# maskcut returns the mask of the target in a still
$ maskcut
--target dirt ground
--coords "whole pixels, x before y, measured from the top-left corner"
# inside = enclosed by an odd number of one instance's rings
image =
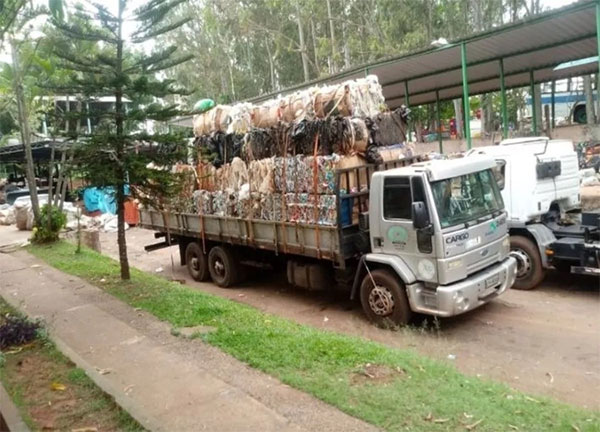
[[[393,331],[381,330],[371,325],[365,318],[358,302],[352,302],[339,294],[306,292],[287,286],[284,274],[270,274],[263,272],[238,288],[222,289],[210,283],[197,283],[189,277],[185,268],[179,265],[178,247],[174,247],[146,253],[143,246],[157,242],[150,231],[133,228],[127,232],[130,262],[137,268],[169,278],[184,279],[188,286],[237,301],[249,304],[261,310],[316,327],[367,338],[393,347],[408,348],[444,361],[452,362],[464,373],[501,381],[516,389],[550,397],[587,408],[600,409],[600,285],[596,279],[563,275],[551,271],[542,285],[532,292],[512,290],[487,305],[462,316],[441,320],[437,323],[425,319],[416,328]],[[102,233],[101,240],[103,252],[117,259],[116,233]]]

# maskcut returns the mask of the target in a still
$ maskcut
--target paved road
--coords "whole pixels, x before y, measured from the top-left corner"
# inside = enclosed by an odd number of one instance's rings
[[[544,395],[585,407],[600,409],[600,301],[598,281],[590,278],[576,278],[551,272],[542,285],[535,291],[509,291],[504,296],[481,308],[465,315],[439,321],[438,326],[422,321],[419,328],[394,332],[382,330],[374,327],[365,320],[359,304],[339,296],[305,292],[288,287],[280,274],[263,274],[235,289],[221,289],[209,283],[198,283],[189,278],[184,267],[178,265],[178,252],[177,247],[146,253],[142,246],[156,242],[151,232],[133,228],[127,234],[131,264],[150,273],[162,268],[160,275],[186,280],[189,286],[251,305],[267,312],[287,317],[306,324],[368,338],[394,347],[411,348],[428,355],[454,363],[463,372],[505,382],[512,387],[536,394]],[[102,234],[103,252],[116,257],[116,234]]]
[[[148,430],[159,431],[239,431],[243,430],[280,431],[375,431],[373,427],[245,365],[199,339],[187,340],[172,335],[170,326],[143,312],[137,311],[96,287],[48,266],[23,251],[0,255],[0,295],[15,307],[31,316],[43,319],[59,349],[86,372],[95,382]],[[103,369],[110,373],[99,373]]]

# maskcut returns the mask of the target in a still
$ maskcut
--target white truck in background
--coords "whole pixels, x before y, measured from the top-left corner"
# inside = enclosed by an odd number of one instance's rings
[[[570,140],[551,140],[545,137],[506,139],[495,146],[479,147],[468,152],[466,156],[485,155],[495,158],[497,165],[495,172],[508,215],[508,225],[511,244],[511,254],[517,261],[517,279],[513,287],[517,289],[533,289],[543,280],[547,268],[554,267],[561,271],[568,271],[587,274],[597,274],[598,262],[598,237],[600,230],[598,212],[579,214],[567,213],[580,208],[580,181],[577,155]]]

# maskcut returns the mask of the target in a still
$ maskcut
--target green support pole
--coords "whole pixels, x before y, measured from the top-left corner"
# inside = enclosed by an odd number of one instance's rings
[[[367,66],[365,69],[365,76],[366,78],[369,74],[369,69]]]
[[[440,104],[439,91],[436,90],[436,105],[437,127],[437,131],[439,143],[439,152],[443,154],[443,145],[441,127],[441,115]]]
[[[410,108],[409,92],[408,85],[408,81],[404,81],[405,87],[405,92],[404,96],[405,100],[405,104],[407,108]],[[411,142],[411,134],[412,122],[408,121],[407,127],[408,133],[407,142]]]
[[[553,130],[555,127],[555,98],[556,86],[556,82],[554,79],[551,84],[551,126]]]
[[[532,126],[533,134],[536,135],[538,134],[537,121],[537,111],[535,93],[535,89],[534,72],[530,70],[530,91],[532,103]]]
[[[600,73],[600,0],[598,0],[596,4],[596,17],[597,37],[597,41],[598,59],[598,63],[599,71]]]
[[[505,83],[504,70],[503,59],[499,59],[500,73],[500,78],[501,100],[502,126],[502,134],[504,140],[508,137],[508,117],[507,104]]]
[[[467,150],[472,148],[470,128],[470,115],[469,92],[468,86],[467,65],[467,59],[466,44],[462,42],[461,47],[461,65],[462,73],[463,95],[463,106],[465,125],[465,136],[467,143]]]

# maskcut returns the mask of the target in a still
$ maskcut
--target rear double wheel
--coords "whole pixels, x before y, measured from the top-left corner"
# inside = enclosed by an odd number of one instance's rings
[[[233,286],[241,280],[243,275],[243,270],[234,250],[231,247],[223,245],[224,246],[214,246],[210,251],[208,255],[208,268],[212,281],[217,285],[221,287],[226,288]]]
[[[386,269],[376,269],[365,275],[360,288],[360,296],[363,309],[369,320],[379,327],[389,328],[408,324],[412,318],[412,314],[404,285],[396,276]]]
[[[208,258],[198,243],[193,241],[186,246],[185,255],[186,263],[190,276],[197,281],[207,281],[210,276],[208,269]]]

